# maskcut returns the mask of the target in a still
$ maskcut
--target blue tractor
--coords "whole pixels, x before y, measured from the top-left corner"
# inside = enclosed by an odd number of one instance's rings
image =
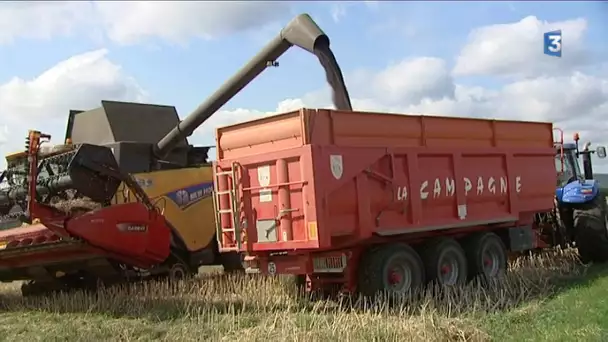
[[[555,144],[556,148],[555,164],[558,175],[558,182],[556,192],[554,218],[554,243],[563,247],[575,245],[577,249],[581,260],[586,263],[592,262],[599,263],[608,261],[608,216],[607,193],[601,189],[598,181],[594,179],[591,156],[595,154],[600,159],[606,158],[606,148],[602,146],[594,150],[590,149],[590,143],[586,143],[581,151],[578,144],[579,138],[578,134],[574,134],[574,143],[563,143],[563,131],[558,129],[561,135],[560,141]],[[579,165],[579,157],[581,157],[583,166],[582,173]]]

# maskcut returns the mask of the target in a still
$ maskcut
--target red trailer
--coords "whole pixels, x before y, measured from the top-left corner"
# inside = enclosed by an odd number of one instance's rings
[[[216,129],[217,159],[215,165],[218,236],[222,251],[235,250],[245,253],[248,269],[266,274],[292,274],[301,276],[310,291],[337,284],[345,291],[358,291],[370,295],[383,291],[399,293],[431,281],[449,285],[462,283],[473,277],[493,278],[505,271],[508,251],[516,252],[544,247],[541,231],[535,223],[535,214],[552,212],[557,180],[552,124],[446,117],[420,116],[308,109],[297,111]]]

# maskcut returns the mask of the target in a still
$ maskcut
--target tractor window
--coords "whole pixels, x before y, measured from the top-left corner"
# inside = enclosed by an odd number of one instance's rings
[[[575,176],[577,177],[582,175],[576,154],[575,150],[569,149],[571,150],[565,150],[564,153],[566,167],[569,171],[571,175],[571,176]]]
[[[567,151],[564,151],[564,156],[563,165],[559,152],[555,157],[555,165],[556,171],[558,175],[558,182],[557,186],[559,187],[563,186],[568,183],[569,179],[571,179],[574,175],[569,159]],[[563,166],[563,174],[562,171],[562,164]]]
[[[574,150],[564,150],[563,173],[561,173],[562,169],[562,164],[559,153],[556,154],[555,159],[555,167],[558,174],[558,186],[562,186],[566,184],[569,180],[575,177],[578,177],[581,173],[577,158],[576,158]]]

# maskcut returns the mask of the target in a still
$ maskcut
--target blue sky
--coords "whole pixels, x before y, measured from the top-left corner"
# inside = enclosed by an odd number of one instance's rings
[[[320,22],[332,40],[332,45],[345,73],[362,67],[380,69],[390,62],[409,56],[434,56],[444,58],[450,63],[466,41],[468,33],[477,27],[494,24],[515,22],[529,15],[536,15],[540,20],[557,21],[584,16],[589,22],[588,40],[599,49],[606,51],[606,44],[600,45],[602,34],[608,31],[608,23],[605,19],[608,8],[604,3],[556,2],[549,5],[545,2],[384,2],[375,7],[362,2],[344,3],[314,2],[296,2],[293,12],[307,12]],[[177,46],[154,38],[143,45],[125,46],[108,40],[98,41],[82,36],[53,38],[49,40],[31,39],[19,39],[10,45],[0,46],[0,84],[17,75],[25,79],[33,78],[56,63],[77,54],[102,47],[109,48],[110,58],[125,69],[149,92],[153,102],[177,105],[181,113],[192,109],[260,49],[262,41],[245,32],[211,41],[191,40],[187,47]],[[272,110],[280,99],[302,95],[323,85],[323,75],[314,58],[292,50],[281,62],[281,70],[272,70],[231,102],[227,107],[251,107],[264,110]],[[337,22],[332,19],[332,10],[337,6],[345,7],[346,14]],[[472,81],[493,85],[492,78]],[[271,87],[274,82],[281,82],[281,88]],[[291,64],[291,60],[298,58],[298,66]],[[285,15],[283,22],[289,21],[291,15]],[[287,78],[294,81],[282,82]]]
[[[330,36],[332,46],[354,95],[371,108],[416,111],[450,111],[445,115],[492,116],[495,108],[497,117],[506,116],[509,111],[505,106],[516,96],[529,96],[516,102],[526,103],[523,113],[513,118],[534,116],[547,121],[553,110],[542,94],[531,99],[529,89],[536,89],[546,82],[551,85],[566,82],[582,82],[572,77],[584,73],[587,91],[561,105],[577,111],[580,98],[602,97],[592,108],[581,107],[580,111],[598,112],[605,103],[604,92],[596,91],[606,80],[608,49],[602,35],[608,31],[608,4],[596,2],[311,2],[268,3],[259,12],[251,5],[250,14],[227,14],[226,21],[235,20],[234,24],[217,21],[222,28],[212,32],[213,40],[191,37],[197,28],[186,27],[180,43],[162,36],[163,25],[169,27],[171,23],[156,22],[157,30],[148,32],[133,27],[138,23],[154,19],[148,13],[123,11],[136,24],[126,27],[115,23],[125,19],[103,17],[93,10],[98,4],[73,9],[64,3],[61,10],[54,9],[51,2],[43,7],[33,4],[0,4],[0,19],[9,18],[4,41],[0,38],[0,110],[18,111],[24,104],[2,103],[2,85],[17,77],[25,82],[33,80],[59,63],[77,55],[100,49],[108,49],[105,57],[125,75],[134,79],[145,92],[149,102],[175,105],[182,116],[192,110],[250,58],[297,13],[308,12]],[[229,110],[238,108],[265,112],[276,111],[277,104],[286,99],[302,99],[304,105],[326,104],[320,99],[316,101],[309,95],[324,88],[324,74],[312,55],[293,49],[280,59],[280,68],[268,70],[222,109]],[[517,23],[532,15],[537,26],[579,19],[585,20],[581,36],[569,41],[564,27],[564,57],[561,61],[542,55],[542,46],[507,37],[511,29],[525,39],[527,33],[517,29]],[[465,57],[466,46],[472,46],[470,33],[497,24],[512,25],[499,33],[495,41],[503,41],[499,53],[479,56],[479,64],[487,63],[488,67],[473,71],[455,72],[459,57],[475,61],[475,48]],[[230,8],[222,8],[223,4],[182,12],[175,10],[175,15],[184,15],[174,22],[197,20],[197,14],[212,21],[222,17],[222,11],[238,12],[239,4],[232,3]],[[400,75],[389,67],[419,58],[434,58],[444,64],[436,72],[416,70],[402,66],[409,74]],[[451,89],[444,97],[425,97],[424,90]],[[584,125],[574,126],[565,119],[566,113],[554,116],[573,129],[585,131],[590,128]],[[17,121],[5,119],[9,132],[22,127]],[[127,42],[116,37],[127,37],[126,29],[142,38]],[[67,96],[59,101],[64,107],[80,102]],[[380,99],[388,86],[395,95],[390,101]],[[124,99],[118,88],[101,94]],[[32,105],[26,110],[36,112],[36,117],[43,117],[44,108],[36,108]],[[512,55],[512,59],[501,64],[490,59]],[[416,77],[425,83],[423,89],[415,89]],[[96,107],[101,99],[91,95],[91,107]],[[101,86],[91,81],[83,85],[93,89]],[[448,86],[436,84],[438,79],[449,82]],[[406,91],[419,93],[415,98],[409,97]],[[397,101],[401,90],[406,101]],[[108,26],[113,19],[114,37]],[[542,33],[536,32],[532,38],[537,41]],[[77,16],[86,17],[87,22],[76,20]],[[2,118],[17,114],[2,112]],[[483,37],[491,44],[494,37]],[[376,76],[389,69],[384,77]],[[539,114],[531,111],[537,105]],[[366,81],[359,81],[362,72]],[[556,97],[565,98],[556,90]],[[84,70],[77,75],[89,75]],[[21,101],[29,102],[25,94]],[[224,111],[215,115],[230,115]]]

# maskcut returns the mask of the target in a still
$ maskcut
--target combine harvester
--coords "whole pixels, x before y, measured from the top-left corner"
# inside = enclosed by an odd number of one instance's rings
[[[300,15],[293,20],[269,44],[229,81],[181,122],[174,107],[104,101],[101,108],[87,111],[70,111],[64,144],[46,147],[51,136],[30,130],[26,140],[25,151],[7,157],[8,169],[0,174],[0,181],[7,185],[0,189],[0,248],[0,281],[26,280],[21,292],[25,295],[80,288],[96,288],[100,283],[109,284],[160,277],[180,278],[196,272],[201,265],[222,264],[227,271],[242,269],[240,254],[235,251],[218,252],[213,197],[213,172],[207,156],[209,147],[190,146],[186,138],[199,126],[267,67],[278,65],[277,59],[293,45],[316,54],[335,90],[334,98],[339,108],[350,111],[350,104],[341,73],[329,46],[329,39],[308,15]]]
[[[606,158],[605,148],[578,150],[578,134],[575,143],[565,143],[560,129],[558,142],[554,142],[554,129],[551,123],[522,122],[446,117],[401,115],[318,109],[301,110],[220,128],[216,132],[218,158],[214,164],[220,250],[244,253],[246,270],[253,273],[298,275],[300,285],[311,291],[338,290],[373,295],[382,292],[401,294],[430,282],[451,286],[476,278],[487,280],[496,279],[506,272],[508,255],[560,245],[576,245],[584,262],[608,262],[608,214],[605,200],[592,176],[591,153]],[[585,168],[581,175],[577,157],[582,155]]]

